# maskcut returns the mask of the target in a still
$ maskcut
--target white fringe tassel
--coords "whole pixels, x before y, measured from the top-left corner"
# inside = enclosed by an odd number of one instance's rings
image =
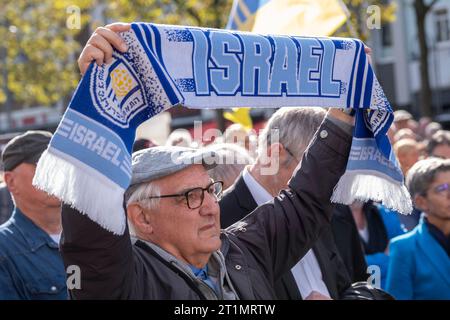
[[[54,155],[46,149],[39,161],[33,181],[33,185],[42,190],[58,198],[65,203],[85,214],[92,220],[107,230],[115,234],[120,235],[124,233],[126,224],[123,203],[124,190],[111,181],[106,178],[99,178],[99,175],[89,168],[80,166],[76,166],[66,160]]]
[[[333,194],[331,198],[331,202],[349,205],[356,201],[360,201],[364,202],[371,200],[382,203],[386,207],[403,214],[410,214],[413,210],[411,198],[409,193],[405,186],[383,178],[373,175],[350,171],[345,173],[340,179],[337,185],[335,186]]]

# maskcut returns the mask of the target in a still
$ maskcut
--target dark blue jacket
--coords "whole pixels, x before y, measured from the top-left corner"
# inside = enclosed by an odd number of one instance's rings
[[[48,234],[37,226],[16,207],[12,216],[4,225],[0,226],[0,300],[9,299],[19,300],[24,299],[67,299],[66,276],[63,262],[58,249],[58,244],[54,242]]]

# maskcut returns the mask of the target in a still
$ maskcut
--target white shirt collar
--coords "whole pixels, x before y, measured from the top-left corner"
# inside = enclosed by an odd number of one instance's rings
[[[302,297],[304,299],[314,290],[326,296],[330,297],[330,294],[322,278],[320,266],[312,249],[310,249],[306,254],[291,270]],[[270,201],[274,198],[250,173],[248,170],[248,166],[246,166],[243,171],[242,177],[250,192],[258,206]]]
[[[243,171],[243,178],[245,183],[258,206],[272,200],[273,196],[252,176],[248,170],[248,166],[246,166]]]

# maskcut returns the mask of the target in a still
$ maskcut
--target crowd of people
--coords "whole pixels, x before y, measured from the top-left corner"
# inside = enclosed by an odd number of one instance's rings
[[[220,139],[208,144],[192,139],[188,131],[175,131],[163,146],[146,139],[136,140],[133,150],[132,180],[123,200],[129,225],[122,236],[109,232],[71,206],[32,186],[37,161],[51,140],[51,132],[29,131],[12,139],[2,150],[3,184],[0,191],[0,299],[224,299],[228,300],[247,299],[337,300],[344,299],[450,299],[450,133],[427,117],[417,121],[405,110],[396,110],[389,136],[414,204],[412,215],[402,215],[374,202],[356,202],[348,206],[331,204],[330,197],[334,187],[345,169],[351,144],[354,118],[336,109],[288,107],[276,110],[257,137],[247,129],[235,123]],[[120,38],[109,29],[102,29],[99,42],[97,32],[89,41],[80,58],[81,72],[100,50],[105,58],[113,47],[121,45]],[[66,269],[75,265],[81,269],[81,286],[68,286]],[[194,158],[200,156],[215,158],[202,164],[175,163],[175,157]],[[257,151],[252,147],[257,139]]]

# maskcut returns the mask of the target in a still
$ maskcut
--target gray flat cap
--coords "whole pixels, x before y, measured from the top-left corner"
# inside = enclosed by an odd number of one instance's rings
[[[2,152],[2,160],[5,171],[10,171],[12,170],[22,163],[36,164],[42,154],[46,149],[52,137],[52,133],[45,131],[37,131],[28,131],[15,137],[7,143]]]
[[[132,154],[132,180],[130,185],[134,185],[139,183],[152,181],[169,175],[175,173],[195,164],[202,164],[205,168],[207,170],[214,168],[219,160],[219,156],[213,151],[174,146],[158,146],[150,148],[144,149]]]

